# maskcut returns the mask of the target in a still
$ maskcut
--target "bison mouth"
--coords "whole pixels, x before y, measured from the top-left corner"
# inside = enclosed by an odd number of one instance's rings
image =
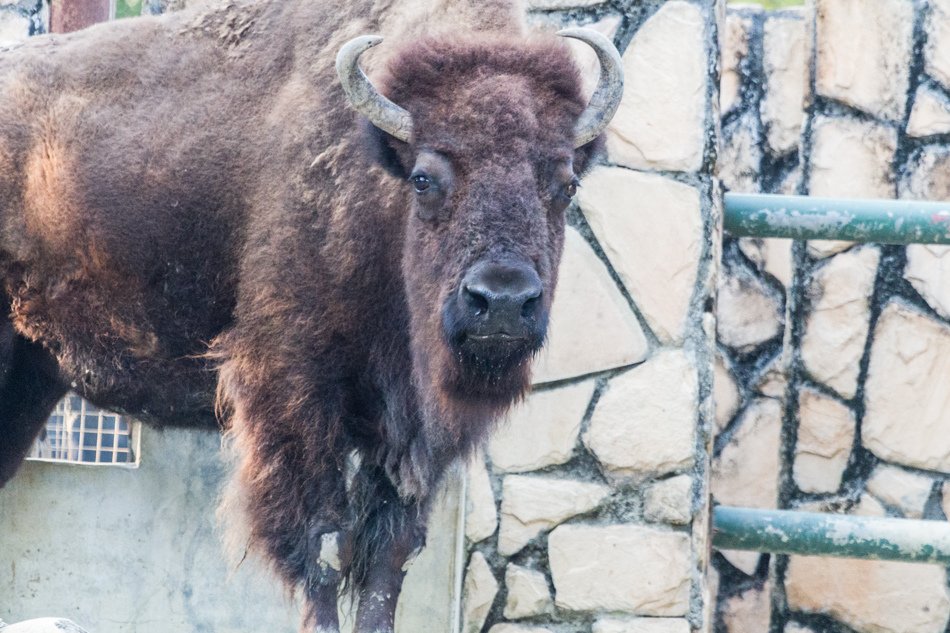
[[[451,293],[444,304],[442,318],[445,337],[463,369],[475,374],[496,380],[524,365],[543,345],[547,324],[547,311],[542,300],[542,284],[532,265],[521,262],[501,261],[481,263],[472,267],[464,277],[455,292]]]

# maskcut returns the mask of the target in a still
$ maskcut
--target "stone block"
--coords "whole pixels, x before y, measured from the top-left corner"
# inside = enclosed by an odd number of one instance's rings
[[[943,201],[950,200],[950,148],[937,145],[924,147],[913,153],[900,184],[900,198]]]
[[[847,465],[854,441],[856,422],[854,414],[850,408],[834,399],[806,387],[799,394],[799,425],[795,447],[793,474],[796,484],[802,491],[814,493],[828,493],[837,491],[841,484],[843,471]]]
[[[950,318],[950,246],[914,244],[906,248],[907,263],[904,272],[904,276],[914,287],[934,310],[945,318]]]
[[[924,508],[933,488],[934,480],[925,476],[903,470],[894,466],[882,464],[876,467],[866,484],[866,490],[878,499],[891,506],[900,509],[906,518],[920,519],[923,515]]]
[[[762,587],[752,587],[727,599],[721,607],[722,618],[726,633],[764,633],[769,631],[771,612],[770,585],[766,583]]]
[[[497,525],[497,511],[491,483],[483,457],[480,453],[469,461],[466,504],[465,536],[472,543],[477,543],[491,536],[495,532]]]
[[[883,460],[922,469],[950,472],[950,390],[946,389],[946,378],[950,373],[950,328],[898,301],[892,301],[884,309],[876,325],[865,389],[866,410],[862,428],[862,440],[865,447]]]
[[[645,363],[611,380],[595,407],[584,441],[608,474],[639,477],[662,474],[689,467],[695,458],[698,386],[695,365],[682,350],[662,350]]]
[[[73,622],[69,620],[61,618],[38,618],[7,625],[0,621],[0,629],[5,633],[86,633],[86,631]]]
[[[924,49],[925,69],[927,73],[942,83],[945,88],[950,89],[950,0],[930,0],[930,12],[926,21],[927,42]]]
[[[593,625],[591,633],[690,633],[690,627],[688,621],[681,618],[652,618],[636,617],[630,618],[604,617],[596,620]]]
[[[594,611],[599,610],[620,611],[653,616],[684,616],[688,608],[691,572],[690,539],[687,534],[634,525],[589,526],[585,525],[564,525],[556,528],[549,536],[548,556],[556,593],[555,602],[559,608],[571,611]]]
[[[547,343],[538,356],[533,366],[532,378],[535,384],[555,381],[624,366],[642,361],[649,353],[649,346],[637,319],[611,277],[607,269],[581,235],[574,228],[568,228],[565,237],[565,244],[558,285],[552,305]]]
[[[868,494],[862,494],[858,501],[849,513],[858,516],[862,516],[883,517],[887,516],[887,510],[880,501]]]
[[[626,78],[622,102],[608,129],[607,146],[611,162],[634,168],[694,172],[700,169],[706,140],[705,127],[707,80],[708,75],[705,45],[705,19],[699,6],[679,0],[669,0],[641,26],[623,55],[624,69]]]
[[[863,247],[836,256],[821,267],[815,275],[808,291],[813,303],[811,313],[807,316],[801,351],[806,369],[814,378],[829,386],[847,399],[853,398],[856,393],[860,359],[863,355],[869,327],[869,303],[873,290],[880,250],[873,247]]]
[[[714,365],[713,386],[716,412],[715,413],[717,432],[725,428],[732,418],[738,408],[740,399],[737,383],[722,357],[717,354]]]
[[[501,509],[501,521],[497,551],[506,557],[516,553],[542,532],[550,529],[568,519],[595,509],[609,494],[610,489],[604,485],[557,478],[510,475],[504,478]]]
[[[595,381],[586,381],[564,387],[533,393],[501,422],[492,437],[489,447],[489,452],[494,470],[504,472],[524,472],[565,463],[570,460],[579,435],[581,423],[594,391]]]
[[[739,249],[755,264],[757,268],[769,274],[781,283],[786,288],[790,288],[794,273],[792,263],[792,247],[793,241],[788,239],[739,238]],[[795,195],[796,191],[787,191],[787,195]]]
[[[894,198],[894,184],[892,176],[892,167],[897,145],[896,131],[886,126],[845,117],[816,116],[812,127],[813,146],[811,158],[810,195],[824,197],[885,198]],[[851,4],[855,0],[831,0]]]
[[[30,34],[31,22],[29,18],[18,13],[6,11],[0,11],[0,47],[12,45],[27,38]]]
[[[644,516],[649,520],[681,525],[688,524],[692,517],[692,478],[688,475],[681,475],[657,482],[646,488],[644,495]]]
[[[726,268],[718,277],[717,310],[717,340],[722,344],[732,348],[741,353],[748,353],[760,345],[780,335],[784,324],[784,311],[780,300],[759,278],[743,270]]]
[[[946,572],[939,566],[915,563],[817,557],[791,556],[785,582],[787,600],[790,609],[810,613],[822,613],[839,620],[858,633],[941,633],[945,630],[950,612],[950,598],[948,594]]]
[[[919,86],[916,92],[913,108],[907,126],[907,134],[916,137],[923,137],[938,134],[950,133],[950,100],[936,91],[925,86]]]
[[[761,172],[762,153],[759,142],[760,133],[755,115],[749,111],[723,129],[723,139],[718,163],[719,175],[727,190],[745,193],[757,193],[759,189],[759,176]]]
[[[739,105],[741,100],[742,74],[741,64],[748,57],[749,49],[749,34],[752,28],[752,19],[733,13],[727,13],[722,40],[720,91],[720,114],[725,115]]]
[[[717,501],[725,505],[775,509],[778,496],[779,462],[781,444],[782,408],[779,402],[769,398],[758,398],[741,415],[736,432],[717,457],[713,459],[711,486],[713,495]]]
[[[835,99],[882,119],[898,122],[904,115],[909,82],[910,65],[912,60],[915,7],[913,0],[876,0],[870,3],[863,0],[817,0],[817,35],[816,90],[819,95]]]
[[[472,555],[466,572],[463,590],[463,633],[480,633],[491,608],[498,591],[498,583],[487,561],[481,552],[476,551]]]
[[[545,575],[541,572],[509,563],[506,569],[505,582],[507,590],[507,598],[503,616],[510,619],[518,619],[540,615],[552,611],[554,604]]]
[[[656,175],[640,173],[614,167],[597,167],[587,176],[578,194],[579,205],[608,258],[649,325],[660,340],[678,342],[683,341],[687,312],[697,278],[698,263],[703,247],[703,226],[699,191],[693,187]]]
[[[784,16],[768,18],[764,23],[763,50],[763,73],[765,81],[765,91],[760,106],[760,116],[766,131],[765,137],[769,147],[774,154],[781,155],[791,152],[797,148],[800,141],[808,76],[806,62],[806,25],[804,17],[797,15],[792,17]]]
[[[532,626],[508,623],[494,624],[489,630],[488,633],[553,633],[552,629],[540,626]]]

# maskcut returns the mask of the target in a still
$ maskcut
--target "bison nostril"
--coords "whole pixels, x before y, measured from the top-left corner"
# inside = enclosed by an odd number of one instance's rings
[[[521,316],[524,318],[533,318],[536,314],[538,306],[540,302],[540,294],[530,298],[523,304],[521,311]]]
[[[474,289],[469,286],[464,286],[463,293],[467,306],[473,310],[475,316],[480,316],[489,311],[489,301],[486,295],[478,289]]]

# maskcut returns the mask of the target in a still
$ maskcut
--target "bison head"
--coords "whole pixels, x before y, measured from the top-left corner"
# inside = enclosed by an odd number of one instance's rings
[[[565,214],[585,166],[600,146],[600,135],[617,108],[622,92],[621,60],[614,46],[597,32],[571,28],[559,34],[591,44],[601,62],[600,82],[589,103],[582,97],[580,77],[564,40],[552,37],[524,40],[481,34],[458,37],[429,37],[405,46],[394,55],[379,83],[387,99],[372,85],[357,65],[360,53],[382,41],[376,36],[362,36],[342,47],[337,59],[337,69],[351,104],[379,130],[378,138],[390,170],[405,179],[404,194],[408,209],[402,269],[410,313],[416,375],[453,400],[493,401],[504,407],[528,387],[530,359],[544,342],[564,236]]]

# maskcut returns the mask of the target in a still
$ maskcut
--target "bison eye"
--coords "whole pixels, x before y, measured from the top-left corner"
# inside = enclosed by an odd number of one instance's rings
[[[414,188],[417,193],[424,193],[430,189],[432,185],[432,181],[429,176],[422,174],[418,174],[410,177],[410,180],[413,184]]]
[[[571,198],[576,194],[579,182],[575,179],[567,185],[564,189],[564,195],[569,198]]]

